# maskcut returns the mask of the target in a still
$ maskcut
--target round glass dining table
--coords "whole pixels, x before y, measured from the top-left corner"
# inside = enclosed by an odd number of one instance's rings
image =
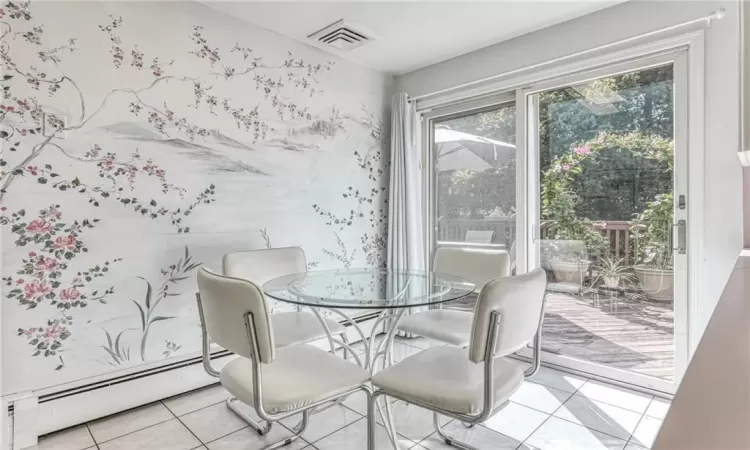
[[[308,307],[316,316],[325,330],[332,352],[338,346],[344,347],[357,363],[374,374],[378,358],[382,358],[383,368],[393,364],[392,347],[399,321],[404,314],[414,308],[427,308],[463,298],[474,291],[474,284],[457,276],[425,271],[405,271],[382,269],[337,269],[313,271],[288,275],[273,279],[263,284],[263,290],[267,297],[283,302]],[[337,315],[358,332],[366,354],[363,359],[349,346],[348,339],[335,338],[322,319],[323,314]],[[398,448],[396,431],[390,404],[386,401],[383,407],[378,408],[394,448]],[[366,311],[372,311],[376,317],[368,334],[354,318],[362,317]],[[377,341],[376,337],[382,331],[386,332],[384,339]]]
[[[412,308],[427,308],[463,298],[474,291],[474,284],[458,276],[426,271],[406,271],[382,269],[337,269],[311,271],[283,276],[270,280],[263,285],[264,293],[270,298],[283,302],[308,307],[320,318],[321,314],[337,315],[355,329],[361,337],[365,352],[363,361],[346,343],[336,339],[326,330],[332,347],[336,344],[349,349],[357,363],[373,372],[378,358],[383,357],[384,365],[392,363],[392,344],[400,318]],[[354,318],[362,316],[364,311],[379,312],[369,334],[365,332]],[[376,346],[376,337],[382,330],[386,337]]]

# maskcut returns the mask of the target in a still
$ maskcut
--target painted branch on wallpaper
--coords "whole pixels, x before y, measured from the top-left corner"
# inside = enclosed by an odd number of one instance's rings
[[[146,54],[137,44],[126,44],[120,34],[126,24],[122,17],[112,16],[98,28],[110,42],[109,60],[115,70],[150,71],[155,79],[141,88],[113,88],[92,108],[87,108],[81,84],[60,69],[65,58],[79,51],[77,38],[47,46],[44,24],[36,23],[28,2],[7,2],[0,10],[0,61],[4,74],[0,80],[0,139],[5,140],[0,158],[0,204],[21,180],[50,188],[58,194],[81,195],[94,210],[105,202],[115,202],[137,216],[156,221],[164,219],[179,233],[190,233],[190,226],[185,222],[199,206],[214,203],[216,191],[213,184],[194,192],[169,181],[165,170],[134,148],[129,158],[121,158],[104,145],[94,144],[81,156],[80,149],[64,148],[62,138],[84,129],[107,109],[115,96],[129,98],[127,113],[138,120],[145,120],[166,145],[173,145],[174,135],[184,136],[190,144],[197,140],[222,139],[225,145],[241,145],[177,112],[180,109],[166,103],[152,104],[143,95],[168,84],[184,86],[190,102],[185,107],[226,118],[252,137],[253,142],[264,139],[273,129],[263,117],[263,108],[267,106],[280,119],[290,118],[313,121],[311,112],[284,96],[284,89],[293,89],[315,95],[320,92],[316,75],[331,68],[331,64],[309,64],[290,55],[278,64],[267,62],[250,48],[237,44],[227,51],[211,44],[202,27],[195,25],[188,37],[193,46],[186,54],[206,63],[209,69],[196,77],[168,73],[174,66],[172,60]],[[64,222],[58,204],[41,211],[32,221],[26,221],[26,211],[22,209],[7,215],[3,206],[0,223],[17,235],[16,246],[36,245],[37,249],[22,259],[18,277],[4,277],[7,298],[30,310],[46,304],[60,310],[61,316],[48,319],[46,325],[21,328],[17,331],[33,348],[32,356],[59,357],[58,370],[63,367],[64,342],[72,335],[73,312],[93,302],[105,304],[115,287],[98,290],[89,287],[90,282],[106,275],[120,259],[116,257],[73,275],[68,267],[77,255],[88,250],[80,239],[82,233],[99,223],[100,219],[82,219]],[[123,347],[122,339],[129,330],[141,332],[140,360],[146,361],[146,343],[151,326],[172,317],[157,315],[154,311],[162,299],[171,295],[167,287],[180,281],[199,264],[191,262],[186,248],[186,255],[162,274],[168,277],[156,294],[146,277],[147,293],[142,303],[136,302],[141,319],[141,329],[125,329],[116,334],[103,330],[107,343],[102,347],[117,366],[131,360],[130,349]],[[213,84],[248,76],[265,101],[252,105],[235,105],[233,99],[213,94]],[[36,95],[15,94],[23,89],[41,92],[43,87],[50,99],[57,98],[63,90],[74,99],[66,108],[77,111],[77,118],[64,116],[42,104]],[[138,183],[157,181],[163,195],[175,195],[185,203],[170,208],[154,197],[141,198],[130,193]],[[11,46],[20,42],[36,49],[37,64],[21,67],[11,55]],[[68,176],[43,158],[53,150],[70,162],[74,170]],[[86,179],[77,168],[94,167],[98,176],[95,181]],[[234,167],[259,176],[263,173],[238,161],[229,161]],[[166,340],[163,356],[168,357],[182,346]],[[227,54],[242,61],[234,65]]]
[[[358,148],[353,151],[359,169],[365,172],[373,187],[363,191],[350,185],[343,189],[341,196],[352,205],[350,209],[342,214],[329,211],[317,204],[312,205],[313,210],[326,220],[326,225],[334,227],[338,250],[323,249],[324,253],[332,260],[350,268],[355,256],[356,249],[348,250],[339,233],[359,223],[366,222],[372,231],[363,233],[360,239],[361,249],[369,266],[384,267],[387,241],[387,198],[385,194],[387,183],[384,174],[387,167],[383,160],[383,143],[382,121],[377,115],[370,112],[363,106],[363,117],[346,117],[346,119],[357,123],[367,128],[374,143],[367,154]]]

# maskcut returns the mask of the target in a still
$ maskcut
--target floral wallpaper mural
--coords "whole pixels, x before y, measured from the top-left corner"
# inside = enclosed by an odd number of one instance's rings
[[[301,246],[307,253],[310,268],[382,266],[385,254],[387,166],[382,115],[389,96],[390,77],[338,60],[325,53],[246,24],[196,3],[35,3],[12,1],[0,5],[0,90],[0,226],[2,230],[2,301],[4,376],[3,394],[80,382],[199,352],[199,328],[194,298],[196,269],[203,263],[218,270],[222,254],[237,249]]]

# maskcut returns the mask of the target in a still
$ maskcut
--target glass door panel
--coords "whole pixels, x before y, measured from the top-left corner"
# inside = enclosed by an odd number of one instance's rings
[[[640,377],[652,377],[671,383],[675,382],[675,299],[685,293],[686,274],[683,266],[676,263],[674,247],[685,235],[684,204],[680,210],[674,199],[684,200],[684,191],[676,191],[680,174],[675,174],[675,64],[671,63],[568,84],[531,94],[530,104],[534,113],[536,134],[529,154],[536,159],[538,172],[531,175],[539,194],[538,205],[529,220],[536,225],[531,248],[536,254],[536,263],[547,270],[549,283],[543,337],[543,350],[558,357],[555,362],[596,373],[598,366],[609,373],[626,373]]]
[[[436,240],[438,246],[478,246],[510,249],[516,237],[516,188],[515,104],[511,103],[435,120],[432,127],[433,156],[435,163]]]

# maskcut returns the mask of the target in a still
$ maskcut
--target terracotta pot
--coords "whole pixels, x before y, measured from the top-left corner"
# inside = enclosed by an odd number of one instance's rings
[[[673,299],[674,277],[673,270],[665,270],[642,267],[643,266],[635,266],[635,272],[645,296],[650,300],[661,302],[671,302]]]

